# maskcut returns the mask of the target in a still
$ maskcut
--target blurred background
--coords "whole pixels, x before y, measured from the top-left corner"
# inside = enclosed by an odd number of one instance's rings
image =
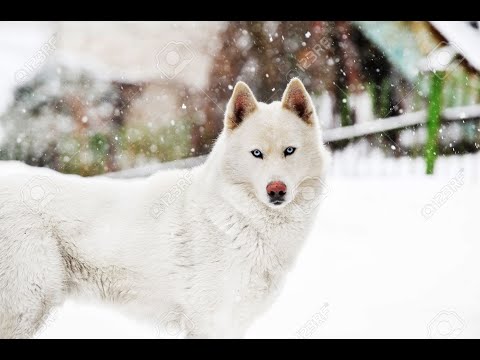
[[[293,75],[301,78],[314,99],[327,144],[334,152],[333,173],[356,175],[357,171],[375,174],[391,171],[401,173],[432,173],[438,157],[447,162],[436,170],[454,172],[456,161],[445,156],[474,154],[480,147],[480,55],[478,22],[448,22],[426,21],[382,22],[311,21],[307,22],[87,22],[0,23],[0,40],[2,52],[0,78],[0,160],[21,160],[35,166],[49,167],[62,172],[89,176],[207,154],[214,140],[222,128],[223,112],[236,81],[243,80],[250,85],[260,101],[268,102],[280,99],[286,84]],[[384,165],[394,158],[401,166],[384,166],[372,158],[382,159]],[[473,160],[469,170],[477,177],[479,169]],[[361,164],[357,167],[335,165],[347,162]]]
[[[222,128],[224,108],[238,79],[247,82],[261,102],[279,100],[288,81],[295,76],[301,78],[316,104],[324,140],[334,156],[313,231],[278,301],[248,333],[247,337],[360,337],[447,338],[480,336],[480,278],[478,230],[476,224],[480,195],[480,38],[479,21],[457,22],[422,21],[382,22],[311,21],[297,22],[0,22],[0,160],[17,160],[33,165],[86,176],[103,175],[127,177],[144,176],[164,166],[188,166],[202,162]],[[47,322],[42,337],[158,337],[158,331],[149,327],[141,329],[131,320],[93,308],[82,309],[76,304],[66,303],[57,321]]]

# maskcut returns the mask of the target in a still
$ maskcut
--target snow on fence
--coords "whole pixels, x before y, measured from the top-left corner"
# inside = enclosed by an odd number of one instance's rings
[[[405,156],[399,157],[389,157],[380,149],[372,149],[368,142],[365,141],[345,147],[345,149],[333,152],[328,172],[330,176],[365,177],[400,177],[425,176],[425,161],[423,157],[414,158]],[[440,157],[437,161],[435,177],[451,178],[460,170],[464,170],[465,179],[474,182],[480,182],[480,153]],[[178,160],[170,162],[149,165],[132,169],[107,174],[106,176],[117,178],[128,178],[145,177],[161,170],[189,168],[202,164],[207,156],[199,156],[191,158]]]
[[[361,141],[358,143],[349,145],[345,149],[333,152],[330,167],[328,172],[329,176],[342,177],[397,177],[401,178],[406,177],[425,177],[425,171],[426,167],[425,160],[422,156],[415,157],[401,156],[400,157],[388,156],[381,150],[377,148],[372,148],[367,141]],[[441,156],[437,159],[433,176],[448,179],[453,177],[462,169],[466,181],[480,182],[480,153],[473,154]]]
[[[410,176],[425,176],[425,159],[419,156],[414,158],[405,156],[399,157],[389,157],[380,149],[372,148],[367,141],[362,141],[350,145],[344,150],[333,151],[329,174],[336,176],[393,176],[397,177]],[[426,123],[427,119],[427,111],[420,111],[383,119],[379,119],[366,123],[331,129],[324,130],[323,137],[326,143],[349,139],[360,138],[364,136]],[[435,176],[448,177],[454,176],[459,170],[463,169],[466,178],[477,182],[480,178],[480,153],[475,154],[457,155],[440,157],[437,161]],[[188,168],[202,164],[206,160],[206,155],[192,158],[177,160],[166,163],[155,164],[108,174],[111,177],[131,178],[148,176],[160,170],[180,168]],[[473,105],[444,109],[440,118],[444,121],[454,121],[480,118],[480,105]]]
[[[414,157],[389,157],[379,149],[372,149],[368,142],[364,141],[359,143],[350,145],[345,149],[333,152],[330,174],[342,176],[424,176],[426,168],[425,160],[422,156]],[[332,129],[324,131],[324,142],[330,142],[358,138],[369,135],[427,123],[427,111],[419,111],[385,119],[379,119],[369,122],[346,127]],[[436,159],[435,176],[446,177],[452,177],[462,169],[466,178],[477,182],[480,178],[480,153],[472,154],[445,156]],[[480,118],[480,105],[464,106],[444,109],[440,116],[440,120],[445,122],[470,120]]]
[[[379,119],[364,123],[348,126],[325,130],[324,133],[324,141],[329,142],[350,139],[407,127],[416,125],[425,124],[427,120],[427,111],[418,111],[384,119]],[[441,120],[448,121],[465,120],[475,118],[480,118],[480,105],[472,105],[445,109],[442,113]]]

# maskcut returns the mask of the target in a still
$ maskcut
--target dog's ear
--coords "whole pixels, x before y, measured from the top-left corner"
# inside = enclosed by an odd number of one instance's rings
[[[305,122],[310,125],[314,124],[315,119],[313,103],[310,96],[304,86],[302,82],[297,78],[293,78],[289,83],[283,95],[282,100],[282,106],[283,108],[293,112]]]
[[[239,81],[234,88],[233,93],[228,104],[225,119],[225,125],[228,129],[232,130],[239,126],[244,119],[250,114],[256,110],[258,106],[257,102],[251,90],[245,82]]]

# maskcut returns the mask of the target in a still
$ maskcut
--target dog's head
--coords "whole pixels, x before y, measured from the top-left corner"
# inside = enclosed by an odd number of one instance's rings
[[[273,209],[281,209],[295,201],[299,202],[298,195],[307,186],[314,189],[320,187],[326,152],[319,133],[319,126],[314,107],[311,99],[302,82],[295,77],[288,84],[281,101],[268,104],[258,102],[249,87],[243,82],[237,83],[226,109],[224,136],[225,145],[224,152],[224,171],[234,191],[245,191]],[[241,201],[234,193],[232,197]]]

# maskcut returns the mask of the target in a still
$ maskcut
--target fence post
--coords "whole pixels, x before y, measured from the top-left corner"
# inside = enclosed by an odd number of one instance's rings
[[[425,150],[426,172],[429,175],[433,174],[435,162],[438,155],[438,137],[440,126],[440,117],[442,108],[443,82],[445,73],[441,71],[438,71],[432,74],[429,96],[428,114],[427,121],[427,138]]]

